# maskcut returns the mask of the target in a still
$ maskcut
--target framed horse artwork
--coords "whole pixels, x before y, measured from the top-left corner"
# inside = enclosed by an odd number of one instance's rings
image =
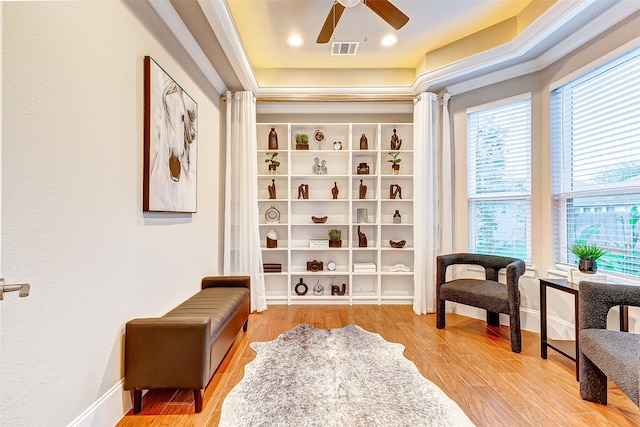
[[[144,159],[143,182],[143,212],[160,212],[195,213],[197,204],[197,129],[198,105],[151,57],[144,57]]]

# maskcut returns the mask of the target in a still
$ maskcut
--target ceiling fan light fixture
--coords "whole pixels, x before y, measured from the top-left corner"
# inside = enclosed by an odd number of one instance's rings
[[[395,45],[398,39],[396,35],[390,34],[391,35],[387,35],[382,38],[381,43],[382,46],[390,46]]]
[[[336,1],[346,8],[350,8],[356,6],[362,0],[338,0]]]

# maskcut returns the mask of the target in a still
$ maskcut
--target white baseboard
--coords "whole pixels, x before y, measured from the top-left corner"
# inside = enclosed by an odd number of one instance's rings
[[[118,423],[122,418],[132,407],[130,397],[130,393],[123,389],[123,381],[122,379],[109,390],[67,426],[70,427],[112,427]]]

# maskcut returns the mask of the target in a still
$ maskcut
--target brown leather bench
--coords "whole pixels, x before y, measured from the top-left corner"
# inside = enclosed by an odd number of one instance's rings
[[[140,413],[142,405],[142,389],[193,389],[195,412],[202,411],[203,391],[230,348],[241,328],[246,332],[250,310],[250,276],[211,276],[202,279],[202,290],[160,318],[140,318],[129,321],[126,325],[124,352],[124,389],[131,391],[133,403],[133,414]]]

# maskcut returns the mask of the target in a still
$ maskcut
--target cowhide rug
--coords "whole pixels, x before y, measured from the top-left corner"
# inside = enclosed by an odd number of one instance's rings
[[[270,342],[256,342],[249,345],[258,353],[255,360],[246,365],[244,377],[230,392],[223,403],[219,426],[243,427],[248,426],[323,426],[473,426],[471,422],[459,406],[434,384],[422,376],[414,364],[403,356],[404,345],[387,342],[380,335],[369,332],[353,324],[340,329],[322,330],[303,323]]]

